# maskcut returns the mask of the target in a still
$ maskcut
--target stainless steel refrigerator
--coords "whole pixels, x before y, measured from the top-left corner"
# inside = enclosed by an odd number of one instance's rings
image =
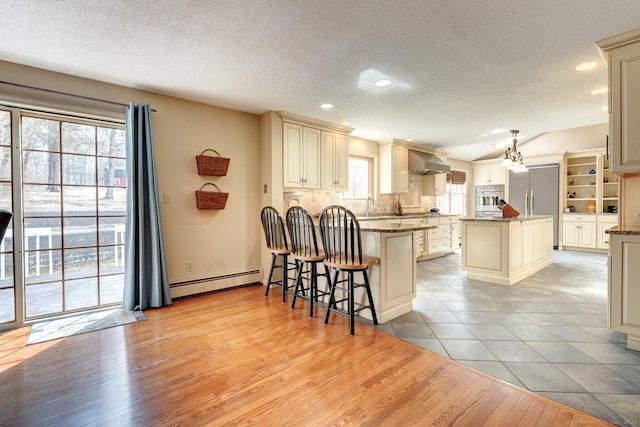
[[[535,215],[544,215],[553,216],[554,220],[554,249],[558,246],[559,177],[559,164],[552,164],[550,165],[530,166],[528,172],[519,172],[509,171],[509,194],[507,202],[518,211],[523,216],[527,213]]]

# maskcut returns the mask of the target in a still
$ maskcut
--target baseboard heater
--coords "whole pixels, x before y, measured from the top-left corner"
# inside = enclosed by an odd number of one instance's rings
[[[261,283],[261,270],[254,270],[210,277],[187,281],[173,283],[170,285],[172,298],[177,298],[205,293],[213,291],[231,288],[250,284]]]

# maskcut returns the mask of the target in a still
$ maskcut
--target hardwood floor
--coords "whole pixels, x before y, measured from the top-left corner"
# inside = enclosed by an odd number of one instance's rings
[[[474,426],[607,424],[602,421],[492,377],[361,324],[356,324],[356,336],[349,336],[348,318],[333,315],[329,325],[323,325],[324,308],[319,307],[315,318],[309,318],[306,302],[301,301],[294,310],[282,303],[277,288],[265,299],[263,286],[253,286],[175,301],[170,307],[145,311],[148,320],[132,324],[25,347],[29,328],[0,332],[0,425],[119,425],[249,425],[270,426],[391,425],[465,425]]]

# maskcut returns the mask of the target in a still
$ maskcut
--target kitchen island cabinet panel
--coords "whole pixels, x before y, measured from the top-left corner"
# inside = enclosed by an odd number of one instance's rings
[[[518,218],[491,218],[461,219],[462,229],[462,269],[467,270],[469,279],[477,280],[506,285],[512,285],[549,265],[553,264],[553,217]]]

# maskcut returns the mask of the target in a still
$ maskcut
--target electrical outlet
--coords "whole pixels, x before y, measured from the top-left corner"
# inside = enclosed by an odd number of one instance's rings
[[[193,264],[191,260],[187,260],[189,261],[186,261],[186,270],[187,272],[191,272],[193,269]]]

